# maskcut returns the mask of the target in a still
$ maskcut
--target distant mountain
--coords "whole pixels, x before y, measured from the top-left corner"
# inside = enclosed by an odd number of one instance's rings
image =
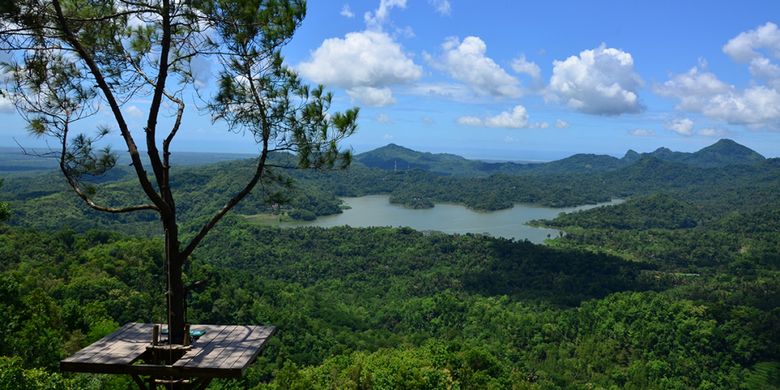
[[[682,162],[687,159],[690,153],[682,152],[676,152],[669,149],[665,147],[661,147],[650,153],[646,153],[642,155],[649,156],[665,161]]]
[[[684,162],[691,164],[702,166],[709,166],[713,167],[731,165],[741,165],[757,163],[765,160],[765,157],[749,148],[729,139],[722,139],[714,144],[704,148],[690,155]]]
[[[764,157],[751,149],[739,144],[732,140],[728,139],[721,139],[714,144],[693,153],[676,152],[664,147],[658,149],[650,153],[641,154],[640,156],[650,156],[664,161],[679,162],[700,167],[719,167],[733,165],[748,165],[764,161]]]
[[[576,154],[560,160],[529,166],[531,172],[535,173],[546,174],[578,173],[599,172],[611,171],[625,166],[626,162],[622,160],[608,155],[586,154]]]
[[[650,153],[639,153],[630,149],[621,159],[607,155],[587,154],[576,154],[563,159],[545,163],[526,163],[502,162],[492,163],[467,159],[458,155],[443,153],[437,154],[421,152],[393,144],[357,155],[355,160],[366,166],[388,170],[403,170],[418,169],[442,175],[473,176],[485,176],[497,173],[512,174],[530,173],[536,174],[588,173],[614,171],[637,163],[643,160],[652,160],[676,163],[705,168],[738,165],[751,165],[766,160],[762,155],[730,139],[722,139],[714,144],[693,153],[673,151],[663,146]]]
[[[356,155],[355,160],[369,167],[378,168],[386,170],[403,170],[418,169],[435,173],[451,175],[466,175],[478,173],[484,163],[474,160],[470,160],[454,154],[420,152],[391,143],[383,147],[367,152]]]

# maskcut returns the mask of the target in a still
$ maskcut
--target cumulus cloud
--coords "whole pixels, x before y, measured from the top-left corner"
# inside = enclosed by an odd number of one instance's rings
[[[484,121],[485,125],[489,127],[510,128],[522,128],[528,126],[528,114],[526,109],[521,105],[516,105],[511,112],[507,111],[502,112],[496,116],[486,118]]]
[[[390,89],[386,87],[381,88],[367,87],[354,87],[346,90],[348,94],[352,99],[357,100],[368,106],[379,107],[386,106],[395,103],[395,100]]]
[[[738,62],[745,63],[757,58],[762,57],[761,51],[766,50],[770,51],[776,57],[780,57],[780,31],[774,23],[769,22],[753,30],[741,33],[727,42],[723,47],[723,51],[733,59]]]
[[[297,67],[301,74],[314,82],[344,88],[350,96],[368,105],[378,106],[390,104],[394,101],[389,86],[407,83],[417,80],[422,76],[422,68],[413,62],[411,58],[404,53],[400,45],[384,32],[376,31],[350,32],[343,38],[335,38],[327,39],[313,52],[309,61],[301,63]]]
[[[702,72],[698,67],[694,67],[687,73],[674,76],[668,81],[661,85],[656,87],[654,91],[663,96],[677,98],[679,102],[676,107],[681,110],[701,113],[711,118],[721,120],[731,124],[747,125],[754,127],[769,126],[775,128],[780,120],[780,94],[777,89],[764,85],[756,85],[740,90],[734,86],[722,82],[713,74],[709,72]]]
[[[445,16],[451,15],[451,5],[449,0],[429,0],[429,2],[434,8],[438,14]]]
[[[780,89],[780,66],[773,63],[767,58],[762,57],[760,58],[756,58],[750,61],[749,68],[750,73],[769,84],[775,89]]]
[[[570,126],[569,122],[565,121],[566,120],[557,119],[555,123],[555,127],[560,129],[564,128],[568,128]]]
[[[490,58],[486,56],[487,46],[479,37],[471,36],[465,38],[462,42],[456,38],[448,38],[442,45],[442,53],[439,58],[427,57],[432,66],[445,72],[455,79],[467,85],[475,92],[481,95],[488,95],[498,97],[517,97],[521,95],[522,91],[519,85],[519,80],[510,75]]]
[[[616,115],[640,112],[643,108],[639,101],[637,90],[642,84],[642,80],[634,71],[634,63],[631,54],[614,48],[608,48],[603,44],[596,49],[583,51],[577,56],[572,56],[562,61],[553,61],[553,73],[548,88],[547,99],[554,101],[560,101],[577,110],[588,114],[607,115]]]
[[[730,91],[729,93],[713,96],[701,112],[712,118],[720,119],[732,124],[742,124],[756,127],[765,126],[777,127],[780,117],[780,94],[777,90],[763,86],[754,86],[741,91]]]
[[[348,18],[352,18],[355,16],[349,5],[350,4],[344,4],[340,12],[340,15],[345,17]]]
[[[629,132],[630,135],[638,137],[650,137],[655,135],[655,131],[648,129],[637,128],[630,131]]]
[[[510,111],[504,111],[495,116],[491,116],[483,118],[472,116],[462,116],[457,119],[457,123],[467,126],[516,129],[521,128],[548,128],[549,124],[545,122],[537,123],[529,123],[529,117],[526,108],[521,105],[517,105]]]
[[[723,47],[723,52],[736,62],[746,65],[750,74],[755,78],[748,87],[742,89],[719,80],[717,76],[707,71],[706,64],[695,67],[686,73],[672,76],[669,80],[655,87],[655,91],[660,95],[678,99],[677,109],[687,111],[700,113],[710,118],[720,120],[731,124],[744,125],[755,128],[780,128],[780,67],[769,58],[780,58],[780,29],[773,23],[767,23],[754,29],[739,34],[727,42]]]
[[[681,135],[688,136],[692,135],[693,133],[694,122],[688,118],[682,118],[680,119],[676,119],[671,122],[667,124],[667,128]]]
[[[680,100],[677,108],[683,110],[696,111],[700,111],[707,105],[709,100],[714,96],[726,93],[730,91],[731,87],[721,81],[712,73],[703,71],[697,66],[692,68],[688,72],[674,76],[669,80],[660,85],[655,86],[654,91],[663,96],[674,97]]]
[[[535,63],[527,60],[524,54],[512,61],[511,66],[514,71],[518,73],[526,74],[530,76],[535,80],[540,79],[541,75],[540,67]]]
[[[385,113],[379,113],[376,117],[376,121],[379,123],[387,124],[392,122],[391,118]]]

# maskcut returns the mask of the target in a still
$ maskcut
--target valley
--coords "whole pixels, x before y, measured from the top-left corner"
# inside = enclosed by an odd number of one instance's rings
[[[218,382],[219,387],[269,389],[356,386],[381,379],[408,387],[564,387],[570,384],[627,387],[697,387],[706,382],[723,389],[751,383],[759,388],[776,383],[780,342],[780,225],[780,165],[777,159],[759,158],[726,140],[690,155],[662,152],[619,159],[585,154],[543,164],[498,163],[488,175],[479,163],[452,155],[440,156],[391,147],[357,156],[349,170],[316,172],[278,168],[288,179],[272,179],[222,222],[195,253],[186,271],[187,280],[208,280],[208,285],[190,296],[188,318],[201,323],[274,323],[281,331],[241,382]],[[34,370],[51,373],[37,379],[51,385],[84,388],[126,388],[127,378],[56,374],[57,359],[129,321],[160,321],[164,315],[160,237],[154,219],[142,213],[133,217],[100,215],[85,209],[52,172],[6,176],[0,194],[11,212],[0,235],[3,323],[8,324],[0,337],[0,356],[0,369],[29,377]],[[181,196],[178,206],[188,221],[180,226],[185,236],[193,233],[203,208],[213,207],[233,190],[232,184],[248,167],[247,161],[237,160],[181,167],[175,189]],[[119,201],[132,194],[130,178],[121,172],[93,180],[100,199]],[[619,197],[626,200],[599,207],[574,207]],[[393,164],[375,164],[379,153]],[[517,229],[534,229],[534,234],[516,234]],[[274,157],[283,166],[286,156]]]

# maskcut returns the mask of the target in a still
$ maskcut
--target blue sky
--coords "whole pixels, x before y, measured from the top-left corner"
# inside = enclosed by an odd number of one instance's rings
[[[548,160],[579,152],[621,155],[629,148],[645,153],[661,146],[691,152],[726,136],[771,157],[780,157],[780,16],[778,1],[561,1],[527,2],[513,1],[379,0],[375,1],[309,1],[307,18],[284,52],[287,63],[313,83],[322,83],[335,93],[335,108],[361,107],[358,133],[346,142],[359,153],[391,142],[424,151],[457,153],[472,158]],[[251,152],[246,141],[191,109],[176,144],[179,151]],[[0,139],[2,145],[38,143],[24,135],[23,123],[15,113],[0,114],[6,125]],[[144,114],[145,107],[140,99],[124,107],[129,114]]]

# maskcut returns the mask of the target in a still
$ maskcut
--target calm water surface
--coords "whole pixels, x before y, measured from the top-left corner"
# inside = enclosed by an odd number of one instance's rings
[[[389,195],[372,195],[370,196],[341,198],[349,208],[341,214],[321,217],[309,222],[297,222],[281,223],[281,227],[306,226],[333,227],[347,225],[353,227],[386,226],[407,226],[420,231],[438,231],[446,233],[482,233],[494,236],[521,240],[526,239],[532,242],[541,243],[548,237],[556,237],[560,231],[554,229],[538,228],[526,225],[528,221],[536,219],[552,219],[560,213],[587,209],[600,206],[621,203],[623,200],[615,200],[611,202],[567,208],[553,208],[519,204],[510,209],[487,212],[474,211],[463,206],[454,204],[438,203],[432,209],[412,209],[389,203]]]

